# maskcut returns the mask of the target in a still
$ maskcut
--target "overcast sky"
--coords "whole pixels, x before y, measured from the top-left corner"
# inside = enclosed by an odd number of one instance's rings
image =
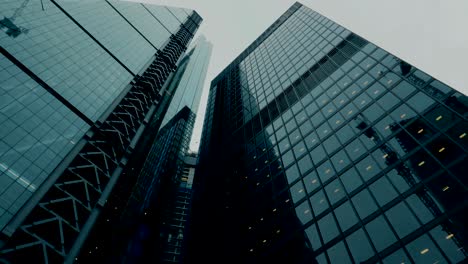
[[[468,1],[464,0],[352,0],[305,0],[300,2],[412,64],[463,93],[468,95],[468,70],[466,65],[468,61]],[[219,73],[285,11],[296,1],[290,0],[131,0],[136,1],[194,9],[202,16],[204,20],[198,32],[203,33],[214,46],[200,107],[195,126],[194,137],[190,146],[191,150],[197,150],[208,90],[210,81]]]

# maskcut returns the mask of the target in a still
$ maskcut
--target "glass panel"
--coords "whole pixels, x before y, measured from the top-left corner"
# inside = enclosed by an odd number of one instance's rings
[[[363,184],[363,182],[360,177],[359,175],[354,168],[350,168],[349,170],[343,173],[340,177],[341,181],[343,182],[343,186],[344,186],[348,193],[350,193]]]
[[[376,210],[377,210],[377,206],[373,200],[368,190],[366,189],[355,195],[352,199],[352,201],[361,219],[365,218]]]
[[[324,193],[323,190],[320,190],[320,191],[313,195],[310,199],[311,204],[315,214],[317,216],[328,208],[329,206]]]
[[[340,242],[336,244],[331,248],[327,251],[331,263],[352,263],[348,254],[346,250],[346,248],[343,242]]]
[[[307,200],[305,201],[295,208],[296,212],[296,214],[298,218],[302,224],[305,224],[311,220],[312,220],[312,214]]]
[[[349,247],[354,260],[356,263],[360,263],[366,260],[373,255],[374,255],[374,253],[370,244],[363,230],[359,228],[359,230],[355,232],[346,238]]]
[[[294,185],[290,190],[292,199],[293,199],[294,203],[295,203],[304,197],[305,197],[305,192],[304,187],[302,183],[302,181],[300,181]]]
[[[409,258],[404,251],[400,249],[400,250],[397,251],[384,259],[383,262],[385,264],[392,264],[399,263],[397,264],[404,263],[411,263],[410,259]]]
[[[105,1],[98,1],[92,2],[88,1],[83,4],[82,2],[66,1],[59,4],[82,26],[123,63],[135,74],[142,70],[143,66],[148,63],[150,58],[156,53],[156,49],[151,46],[132,26]],[[128,6],[141,7],[139,4],[127,4]],[[156,24],[159,23],[153,18],[150,19]],[[143,10],[139,13],[147,12]]]
[[[391,184],[389,180],[385,177],[382,177],[373,184],[369,188],[376,199],[378,204],[381,206],[383,206],[387,203],[394,199],[398,194]]]
[[[0,54],[0,184],[0,208],[4,209],[0,215],[4,225],[36,190],[86,132],[89,126],[69,110],[42,87],[29,77],[6,58]]]
[[[345,231],[358,222],[358,219],[353,210],[349,201],[348,201],[336,209],[335,210],[335,214],[342,231],[344,232]]]
[[[305,230],[305,231],[308,238],[312,245],[313,250],[316,250],[321,247],[322,244],[321,243],[318,232],[317,231],[316,225],[312,225]]]
[[[411,256],[416,263],[448,263],[443,257],[439,251],[431,240],[428,235],[423,235],[423,236],[410,243],[406,247]]]
[[[23,10],[22,14],[14,22],[30,31],[26,34],[21,34],[15,38],[10,37],[6,34],[0,34],[0,42],[4,48],[67,100],[92,120],[97,120],[100,116],[131,81],[132,75],[124,68],[50,1],[43,1],[44,11],[42,10],[40,1],[30,1]],[[19,7],[20,3],[16,2],[4,8],[4,15],[8,17]]]
[[[331,213],[320,219],[318,223],[319,229],[325,244],[334,238],[339,234],[339,232],[334,219]]]
[[[365,226],[366,230],[367,230],[372,240],[374,245],[378,251],[380,251],[384,249],[396,241],[396,237],[395,236],[391,230],[390,227],[382,216],[380,216]]]
[[[463,248],[459,246],[461,242],[457,241],[457,237],[454,233],[450,233],[444,230],[442,226],[438,226],[430,231],[430,233],[436,242],[451,262],[456,263],[466,259],[467,255],[463,253]]]
[[[345,197],[345,192],[339,180],[337,179],[336,179],[325,187],[325,190],[329,199],[329,200],[332,205],[340,200]]]
[[[393,227],[400,238],[404,237],[415,230],[420,226],[416,219],[407,206],[402,202],[385,212],[385,213]]]

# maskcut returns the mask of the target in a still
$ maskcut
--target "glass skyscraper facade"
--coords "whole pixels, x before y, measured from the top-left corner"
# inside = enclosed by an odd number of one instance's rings
[[[466,261],[468,206],[466,167],[468,147],[468,100],[466,96],[305,6],[297,2],[286,12],[212,81],[201,142],[199,164],[194,183],[193,236],[189,255],[194,264],[207,258],[222,263],[455,263]],[[209,243],[200,243],[200,237]]]
[[[150,149],[144,144],[155,139],[163,118],[177,89],[175,76],[182,58],[202,18],[192,10],[119,1],[19,1],[13,0],[0,3],[0,231],[0,259],[15,263],[33,260],[38,263],[69,263],[75,261],[87,239],[96,223],[117,218],[108,207],[117,209],[138,179],[127,177],[128,171],[138,169],[138,160],[144,160]],[[95,252],[99,252],[99,247],[95,245]]]

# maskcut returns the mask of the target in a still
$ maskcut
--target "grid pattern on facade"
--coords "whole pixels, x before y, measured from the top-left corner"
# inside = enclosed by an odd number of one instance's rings
[[[210,128],[220,126],[229,132],[224,144],[233,139],[244,145],[245,163],[234,167],[234,175],[238,172],[244,183],[242,196],[248,196],[259,204],[248,215],[249,223],[242,225],[249,239],[244,249],[253,258],[272,254],[273,249],[291,238],[294,233],[305,234],[308,246],[319,263],[382,262],[387,263],[402,262],[433,263],[458,262],[466,259],[466,230],[467,182],[462,168],[467,159],[468,101],[466,97],[428,75],[372,44],[360,39],[360,45],[349,39],[354,34],[306,7],[301,7],[272,34],[239,62],[238,67],[232,65],[213,81],[208,105],[202,144],[202,155],[209,155],[210,147],[218,136],[211,134]],[[300,224],[282,223],[293,213]],[[210,161],[207,157],[201,156],[201,161]],[[217,114],[228,118],[216,118]]]
[[[185,25],[180,25],[179,31],[171,37],[165,48],[158,52],[155,59],[142,76],[135,79],[133,86],[123,99],[103,122],[96,125],[88,134],[88,141],[59,178],[49,188],[38,204],[12,236],[1,250],[2,258],[21,262],[32,258],[45,263],[51,263],[69,261],[69,253],[76,254],[83,239],[77,239],[80,235],[86,237],[88,230],[86,228],[103,206],[119,175],[119,171],[125,164],[126,157],[131,151],[131,142],[138,139],[137,131],[144,121],[151,109],[157,107],[161,99],[160,91],[169,75],[175,68],[179,57],[183,53],[197,26],[194,21],[188,19]],[[197,14],[193,14],[194,19],[198,20]]]

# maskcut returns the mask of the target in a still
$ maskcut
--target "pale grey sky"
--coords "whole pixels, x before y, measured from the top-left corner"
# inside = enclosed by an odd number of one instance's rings
[[[299,2],[316,11],[414,65],[465,94],[468,94],[468,75],[466,64],[468,60],[468,1],[464,0],[352,0],[305,0]],[[194,9],[202,16],[204,20],[199,32],[204,34],[214,46],[210,64],[195,127],[194,136],[190,148],[194,150],[198,149],[198,141],[200,136],[209,84],[214,77],[219,73],[288,8],[296,1],[292,0],[131,0],[142,2]]]

